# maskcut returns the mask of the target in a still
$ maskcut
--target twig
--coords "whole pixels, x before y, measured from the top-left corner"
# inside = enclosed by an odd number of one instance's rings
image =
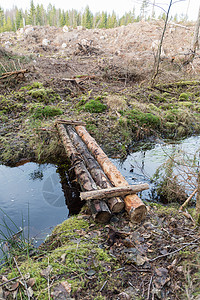
[[[48,299],[50,300],[51,299],[50,294],[50,277],[49,279],[50,272],[48,272],[47,285],[48,283]],[[48,258],[48,267],[49,265],[49,256]]]
[[[30,300],[30,296],[27,286],[26,282],[22,273],[21,274],[21,270],[20,270],[16,260],[15,257],[13,259],[17,268],[18,272],[20,273],[21,277],[24,282],[24,287],[25,287],[28,299]]]
[[[26,69],[22,69],[24,70],[20,70],[11,72],[3,73],[1,77],[0,76],[0,80],[6,78],[7,78],[13,75],[23,74],[29,71]]]
[[[0,64],[6,72],[7,72],[7,71],[3,64],[0,62]]]
[[[100,290],[100,293],[102,291],[107,283],[107,279],[102,286]]]
[[[195,189],[192,193],[187,199],[181,206],[179,209],[179,211],[182,211],[183,209],[189,202],[196,193],[197,191],[197,189]]]
[[[197,238],[193,241],[189,243],[188,243],[182,247],[176,250],[166,254],[161,255],[149,260],[149,262],[152,262],[160,258],[175,254],[176,253],[180,251],[190,245],[194,243],[199,240],[200,240],[200,237]]]
[[[5,282],[0,284],[0,287],[8,283],[20,278],[20,276],[18,276],[13,278],[9,280],[8,280]]]
[[[149,283],[148,288],[147,300],[151,299],[150,298],[151,287],[153,278],[153,277],[152,275]]]

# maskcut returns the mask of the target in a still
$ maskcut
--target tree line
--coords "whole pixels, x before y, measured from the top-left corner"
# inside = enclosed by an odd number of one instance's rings
[[[145,13],[148,4],[144,0],[142,3],[140,15],[136,16],[135,13],[135,9],[126,13],[121,17],[119,18],[114,11],[110,15],[105,11],[100,12],[93,14],[87,5],[83,12],[78,11],[74,9],[66,11],[62,9],[57,9],[54,5],[49,4],[46,10],[43,5],[36,4],[31,0],[30,7],[28,10],[18,9],[17,7],[4,11],[0,6],[0,32],[12,31],[16,31],[20,28],[26,25],[30,25],[37,26],[35,25],[44,26],[48,25],[50,26],[63,27],[64,25],[69,26],[75,28],[78,26],[82,26],[89,29],[96,28],[112,28],[123,25],[128,25],[129,23],[138,22],[143,18],[147,19],[147,15]],[[165,15],[160,15],[158,19],[165,18]],[[178,17],[175,15],[174,20]]]

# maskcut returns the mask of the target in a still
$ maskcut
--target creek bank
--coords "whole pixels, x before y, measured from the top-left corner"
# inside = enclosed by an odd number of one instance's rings
[[[60,299],[57,295],[64,295],[65,299],[123,299],[121,294],[126,295],[127,299],[146,299],[149,294],[160,299],[166,296],[170,299],[185,299],[188,291],[188,271],[193,285],[189,289],[190,295],[197,299],[200,291],[198,283],[199,271],[197,267],[199,260],[198,228],[188,219],[181,214],[177,214],[177,207],[172,205],[167,207],[152,203],[148,208],[147,219],[140,224],[134,225],[130,223],[125,212],[118,218],[114,217],[109,226],[96,225],[84,209],[80,215],[70,218],[55,228],[52,234],[44,244],[39,247],[38,252],[28,258],[17,256],[18,267],[23,275],[34,299],[46,299],[50,294],[53,299]],[[8,290],[8,284],[1,286],[1,293],[11,297],[14,292],[21,290],[22,295],[26,294],[26,291],[19,281],[21,279],[13,279],[12,289]],[[20,276],[11,258],[10,266],[4,266],[0,273],[4,281]],[[174,252],[173,256],[168,254]]]

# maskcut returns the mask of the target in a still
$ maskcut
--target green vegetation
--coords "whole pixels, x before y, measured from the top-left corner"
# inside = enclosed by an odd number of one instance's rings
[[[179,97],[179,100],[185,101],[183,100],[188,101],[189,97],[189,94],[187,93],[181,93]]]
[[[32,118],[35,119],[39,119],[48,118],[63,114],[63,111],[57,107],[51,106],[34,105],[30,110],[30,111],[32,114]]]
[[[106,105],[102,103],[98,100],[91,99],[90,101],[85,104],[82,108],[82,109],[91,113],[100,113],[106,110],[107,108],[107,106]]]
[[[42,247],[38,250],[32,258],[29,257],[25,258],[20,257],[20,270],[25,279],[28,275],[36,282],[32,288],[34,295],[37,299],[48,299],[48,291],[47,286],[48,280],[48,276],[56,278],[55,282],[51,288],[52,291],[58,280],[66,281],[71,285],[72,295],[78,289],[87,289],[87,285],[83,284],[90,281],[90,273],[99,276],[94,289],[97,295],[103,284],[109,277],[108,267],[112,271],[118,267],[113,257],[109,255],[108,251],[100,248],[98,243],[100,238],[90,236],[90,231],[88,222],[80,217],[72,217],[56,227],[53,231],[51,236],[46,241]],[[17,270],[15,265],[11,259],[9,266],[7,263],[0,271],[1,275],[7,273],[8,280],[17,276]],[[99,225],[95,225],[97,230]],[[21,299],[26,299],[26,295]]]
[[[64,25],[75,28],[78,26],[82,26],[89,29],[94,28],[112,28],[123,25],[127,25],[130,23],[137,22],[144,18],[148,18],[147,13],[148,9],[147,8],[149,4],[145,1],[145,7],[144,5],[144,1],[141,5],[141,11],[140,15],[136,16],[134,8],[132,11],[126,12],[120,19],[114,11],[110,14],[104,11],[93,14],[90,10],[88,6],[86,6],[84,11],[79,11],[74,9],[65,11],[57,8],[51,4],[49,4],[46,10],[43,5],[35,5],[33,0],[30,3],[30,8],[27,10],[19,9],[15,7],[9,10],[3,10],[0,6],[0,32],[11,31],[15,31],[24,26],[24,20],[26,25],[37,25],[44,26],[48,25],[53,26],[64,26]],[[163,19],[162,13],[157,19]],[[177,23],[177,16],[176,21]]]

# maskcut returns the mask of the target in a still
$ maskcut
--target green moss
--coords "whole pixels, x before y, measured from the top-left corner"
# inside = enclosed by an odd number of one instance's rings
[[[186,101],[179,101],[178,105],[181,106],[190,108],[195,106],[194,105],[192,102]]]
[[[53,106],[48,106],[34,105],[30,110],[30,111],[32,114],[32,118],[35,119],[39,119],[48,118],[63,114],[63,112],[60,108]]]
[[[189,97],[189,94],[187,93],[181,93],[179,96],[179,100],[185,101],[183,100],[188,101]]]
[[[48,250],[40,253],[38,261],[37,258],[32,259],[30,258],[25,261],[20,263],[18,262],[20,270],[23,275],[30,274],[30,277],[35,279],[36,282],[32,288],[34,292],[34,297],[39,300],[48,299],[47,279],[41,275],[41,271],[45,269],[50,265],[52,269],[50,275],[51,278],[56,278],[55,285],[62,281],[67,281],[71,284],[72,294],[79,288],[84,289],[88,279],[85,276],[88,271],[92,269],[98,276],[98,280],[94,286],[95,292],[101,288],[103,284],[110,277],[106,267],[109,267],[113,270],[119,267],[116,263],[115,259],[111,256],[110,256],[108,251],[99,248],[99,244],[95,242],[93,238],[88,238],[86,234],[90,233],[89,225],[87,221],[79,217],[72,217],[67,220],[55,228],[52,235],[46,243],[52,243],[56,240],[61,241],[61,245],[52,250],[52,246],[48,245]],[[8,279],[18,276],[18,271],[14,265],[10,270],[6,270]],[[3,271],[5,272],[5,267]]]
[[[91,113],[100,113],[106,110],[107,108],[107,106],[99,101],[100,100],[95,100],[93,99],[91,100],[84,105],[83,110],[87,111]]]
[[[161,124],[161,122],[160,117],[155,115],[151,113],[145,113],[140,111],[136,109],[133,109],[128,112],[127,113],[127,117],[128,119],[134,121],[132,122],[137,122],[140,126],[145,125],[149,125],[153,128],[159,128]]]

